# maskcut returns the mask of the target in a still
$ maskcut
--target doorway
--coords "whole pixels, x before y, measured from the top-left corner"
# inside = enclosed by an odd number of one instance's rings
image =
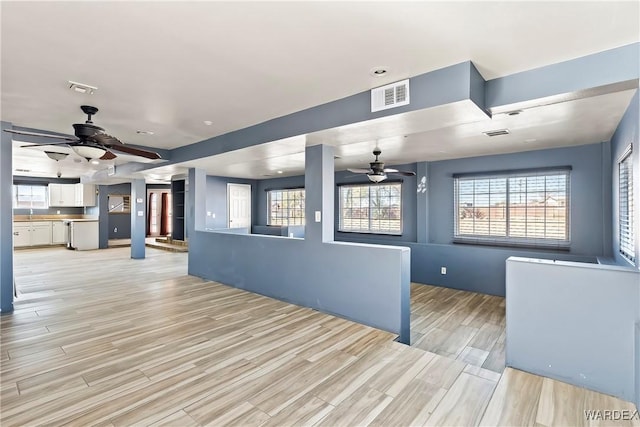
[[[170,190],[160,189],[149,189],[147,193],[148,208],[147,213],[147,236],[157,237],[170,235],[172,230],[171,219],[172,214],[171,209],[171,194]]]
[[[235,184],[227,183],[227,209],[228,213],[227,228],[251,228],[251,185],[245,184]]]

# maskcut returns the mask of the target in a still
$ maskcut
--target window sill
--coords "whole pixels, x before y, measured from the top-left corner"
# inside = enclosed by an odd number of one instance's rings
[[[336,230],[340,233],[352,234],[373,235],[388,236],[401,237],[403,233],[392,233],[376,232],[356,231]]]
[[[462,244],[480,246],[502,247],[534,250],[570,252],[570,242],[563,243],[533,242],[503,241],[478,239],[479,238],[462,238],[458,237],[453,239],[452,243],[457,244]]]

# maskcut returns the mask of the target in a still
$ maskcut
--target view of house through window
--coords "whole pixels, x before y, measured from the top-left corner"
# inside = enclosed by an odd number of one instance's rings
[[[272,190],[268,191],[268,204],[269,208],[268,225],[305,225],[305,189],[297,188],[297,189]]]
[[[340,186],[340,214],[339,231],[385,234],[402,234],[401,191],[402,183],[386,183],[384,184],[346,185]]]
[[[13,207],[16,208],[43,209],[48,209],[48,188],[44,185],[13,185]]]
[[[501,174],[497,173],[490,176],[455,176],[455,239],[464,240],[530,244],[542,244],[546,242],[556,245],[569,245],[569,170],[557,171],[534,171],[518,173]]]
[[[632,262],[635,262],[635,245],[634,226],[633,222],[634,214],[633,187],[633,173],[631,151],[631,145],[622,157],[618,165],[619,169],[619,250],[621,254]]]

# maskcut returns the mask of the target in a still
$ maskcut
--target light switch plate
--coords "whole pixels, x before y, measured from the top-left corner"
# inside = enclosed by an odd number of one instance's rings
[[[140,217],[142,217],[144,213],[142,212],[144,211],[137,211],[137,215]]]
[[[138,198],[136,199],[137,203],[143,203],[143,199],[142,198]]]
[[[321,211],[315,211],[315,222],[321,222]]]

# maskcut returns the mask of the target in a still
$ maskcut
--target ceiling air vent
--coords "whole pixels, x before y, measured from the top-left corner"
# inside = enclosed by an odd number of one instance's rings
[[[501,129],[499,130],[495,130],[482,132],[484,134],[490,137],[498,136],[503,135],[507,135],[510,133],[508,129]]]
[[[408,79],[380,87],[371,90],[371,112],[374,112],[409,104],[410,103],[409,90],[409,79]]]

